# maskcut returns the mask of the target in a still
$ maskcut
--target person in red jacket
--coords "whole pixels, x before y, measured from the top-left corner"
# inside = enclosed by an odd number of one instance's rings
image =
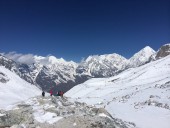
[[[54,95],[53,94],[52,88],[50,91],[50,96]]]

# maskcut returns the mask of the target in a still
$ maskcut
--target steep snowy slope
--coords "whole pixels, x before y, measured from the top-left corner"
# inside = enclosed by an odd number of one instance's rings
[[[88,104],[106,108],[113,117],[116,117],[126,121],[134,122],[138,128],[170,128],[170,55],[158,60],[133,69],[129,69],[123,72],[116,76],[108,78],[98,78],[91,79],[82,84],[76,86],[67,92],[65,95],[72,98],[74,100],[82,102],[86,102]]]
[[[4,67],[0,66],[0,109],[3,108],[7,107],[7,106],[17,102],[25,100],[29,98],[37,95],[41,95],[41,91],[35,85],[31,85],[31,84],[27,82],[22,79],[17,75]]]
[[[149,61],[150,57],[156,53],[151,47],[147,46],[146,47],[142,49],[131,57],[128,61],[129,61],[128,67],[137,67],[142,65]]]

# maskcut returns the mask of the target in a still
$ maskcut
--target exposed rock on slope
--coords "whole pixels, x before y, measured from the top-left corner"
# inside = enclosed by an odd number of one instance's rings
[[[158,51],[156,55],[156,59],[159,59],[168,55],[170,55],[170,44],[166,44],[162,46]]]

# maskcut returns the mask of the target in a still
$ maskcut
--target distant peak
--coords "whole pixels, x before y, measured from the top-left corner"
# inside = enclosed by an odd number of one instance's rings
[[[142,52],[149,53],[155,53],[157,51],[153,50],[150,46],[146,46],[137,53],[144,53]]]
[[[142,49],[152,49],[150,46],[146,46]]]

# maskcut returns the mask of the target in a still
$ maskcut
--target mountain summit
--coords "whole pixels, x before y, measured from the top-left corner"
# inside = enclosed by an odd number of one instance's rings
[[[146,47],[142,49],[131,57],[129,60],[128,68],[129,67],[137,67],[142,65],[148,62],[151,56],[155,54],[156,53],[151,47],[147,46]]]

